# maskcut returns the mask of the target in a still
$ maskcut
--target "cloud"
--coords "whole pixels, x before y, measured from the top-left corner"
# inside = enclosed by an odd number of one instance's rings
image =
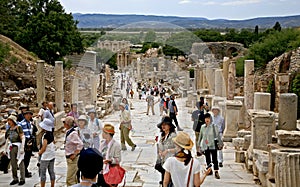
[[[239,5],[254,4],[259,3],[263,0],[237,0],[235,1],[229,1],[222,3],[221,4],[221,5],[226,6],[234,6]]]
[[[178,3],[181,4],[187,4],[192,2],[189,0],[182,0]]]
[[[206,1],[208,2],[203,2],[202,5],[217,5],[218,3],[214,1]]]

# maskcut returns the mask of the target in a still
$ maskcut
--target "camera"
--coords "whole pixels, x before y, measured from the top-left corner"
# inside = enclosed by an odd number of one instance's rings
[[[206,168],[207,171],[211,166],[212,168],[212,163],[210,163]]]

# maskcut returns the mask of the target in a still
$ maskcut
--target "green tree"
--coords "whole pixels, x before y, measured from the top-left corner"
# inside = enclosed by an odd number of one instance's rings
[[[281,26],[279,22],[277,21],[273,27],[273,29],[280,32],[281,30]]]
[[[81,36],[77,29],[77,22],[73,20],[73,16],[71,14],[67,14],[61,5],[57,0],[12,0],[7,5],[10,9],[9,15],[13,16],[14,23],[13,31],[8,36],[28,50],[38,55],[39,58],[43,59],[47,62],[53,64],[57,60],[68,54],[83,52],[83,45]]]
[[[254,59],[255,61],[255,66],[258,67],[265,67],[266,64],[274,58],[278,56],[287,51],[293,50],[294,49],[300,46],[300,31],[295,29],[285,29],[280,32],[271,32],[271,34],[267,35],[263,40],[255,43],[249,48],[248,53],[245,58],[246,59]]]

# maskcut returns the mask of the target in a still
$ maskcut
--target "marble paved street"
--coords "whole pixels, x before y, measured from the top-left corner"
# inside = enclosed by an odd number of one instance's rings
[[[133,142],[137,144],[136,150],[132,152],[129,146],[127,151],[122,151],[122,161],[121,165],[127,170],[126,179],[126,186],[159,187],[160,175],[154,168],[154,166],[156,159],[156,149],[155,138],[159,133],[156,125],[161,119],[159,113],[158,104],[155,105],[155,109],[156,115],[146,115],[146,100],[140,100],[136,99],[130,100],[133,107],[131,111],[132,117],[132,122],[134,130],[131,134]],[[212,176],[208,176],[202,186],[245,187],[259,186],[254,183],[252,174],[247,172],[243,164],[235,163],[234,160],[234,148],[230,143],[226,143],[226,146],[224,150],[224,167],[220,169],[220,173],[221,179],[217,180]],[[66,161],[64,155],[64,150],[60,149],[63,147],[64,134],[57,135],[56,144],[57,147],[55,165],[56,179],[56,186],[65,186],[66,168]],[[187,113],[193,109],[185,107],[185,99],[176,99],[179,110],[178,117],[180,126],[194,138],[192,129],[191,114]],[[37,163],[37,157],[35,156],[31,158],[30,170],[33,174],[33,178],[27,178],[25,186],[39,186],[39,180],[36,163]],[[117,131],[114,138],[118,141],[120,140],[118,129],[119,112],[117,111],[102,119],[104,123],[107,122],[114,124]],[[7,187],[12,179],[11,176],[11,171],[7,174],[0,173],[0,187]],[[204,167],[201,168],[205,168],[204,155],[198,158]],[[47,174],[47,182],[46,186],[50,186],[49,177]],[[195,154],[195,150],[193,150],[193,154]]]

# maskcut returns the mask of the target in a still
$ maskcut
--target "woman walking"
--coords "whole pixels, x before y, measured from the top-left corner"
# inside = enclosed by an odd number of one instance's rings
[[[219,135],[219,131],[217,127],[213,124],[211,122],[211,116],[208,112],[204,115],[205,119],[205,124],[201,126],[200,134],[199,137],[200,149],[205,155],[207,165],[209,165],[212,161],[214,169],[216,179],[220,179],[220,176],[218,172],[219,169],[217,155],[217,151],[218,149],[222,149],[223,145],[223,143]],[[217,140],[218,144],[216,145],[215,141],[216,142]],[[212,170],[210,174],[211,176],[212,174]]]
[[[50,176],[51,186],[52,187],[54,187],[55,183],[55,173],[54,171],[55,153],[54,136],[52,130],[52,122],[50,119],[46,118],[40,123],[40,126],[42,130],[43,136],[42,134],[41,144],[41,148],[38,153],[40,160],[39,172],[40,174],[40,183],[41,187],[45,187],[46,177],[46,171],[48,168],[48,172]]]
[[[103,187],[116,186],[119,184],[106,184],[110,182],[109,181],[105,181],[103,175],[109,172],[110,165],[116,165],[120,164],[121,160],[121,148],[120,144],[116,141],[115,141],[113,137],[115,133],[114,126],[110,124],[105,124],[103,130],[102,137],[103,139],[100,144],[100,148],[99,149],[102,154],[103,158],[103,169],[98,176],[98,185],[102,186]]]
[[[8,122],[9,128],[6,132],[5,137],[7,137],[5,147],[5,151],[9,159],[10,158],[11,159],[10,164],[11,162],[13,181],[9,184],[12,185],[18,184],[20,185],[24,185],[25,183],[25,174],[24,157],[25,153],[24,152],[25,138],[22,127],[17,125],[17,117],[13,115],[10,115],[7,120]],[[20,174],[20,181],[19,181],[17,173],[17,169],[19,166]]]
[[[168,187],[172,177],[172,182],[174,187],[194,187],[194,186],[198,187],[202,184],[204,180],[207,175],[211,170],[210,168],[205,172],[203,177],[200,179],[200,164],[197,159],[193,159],[191,154],[191,150],[194,144],[188,134],[184,132],[179,132],[173,140],[175,144],[175,157],[169,157],[164,164],[163,167],[165,170],[165,174],[164,178],[163,187]]]
[[[159,141],[157,145],[157,159],[155,167],[156,171],[157,170],[161,173],[162,177],[162,181],[161,179],[160,184],[162,184],[164,180],[164,177],[165,171],[162,166],[165,163],[166,159],[174,155],[175,151],[175,145],[173,141],[172,142],[172,138],[176,137],[175,125],[172,124],[172,121],[170,117],[168,116],[166,116],[162,118],[162,121],[156,126],[160,129],[161,135]]]

